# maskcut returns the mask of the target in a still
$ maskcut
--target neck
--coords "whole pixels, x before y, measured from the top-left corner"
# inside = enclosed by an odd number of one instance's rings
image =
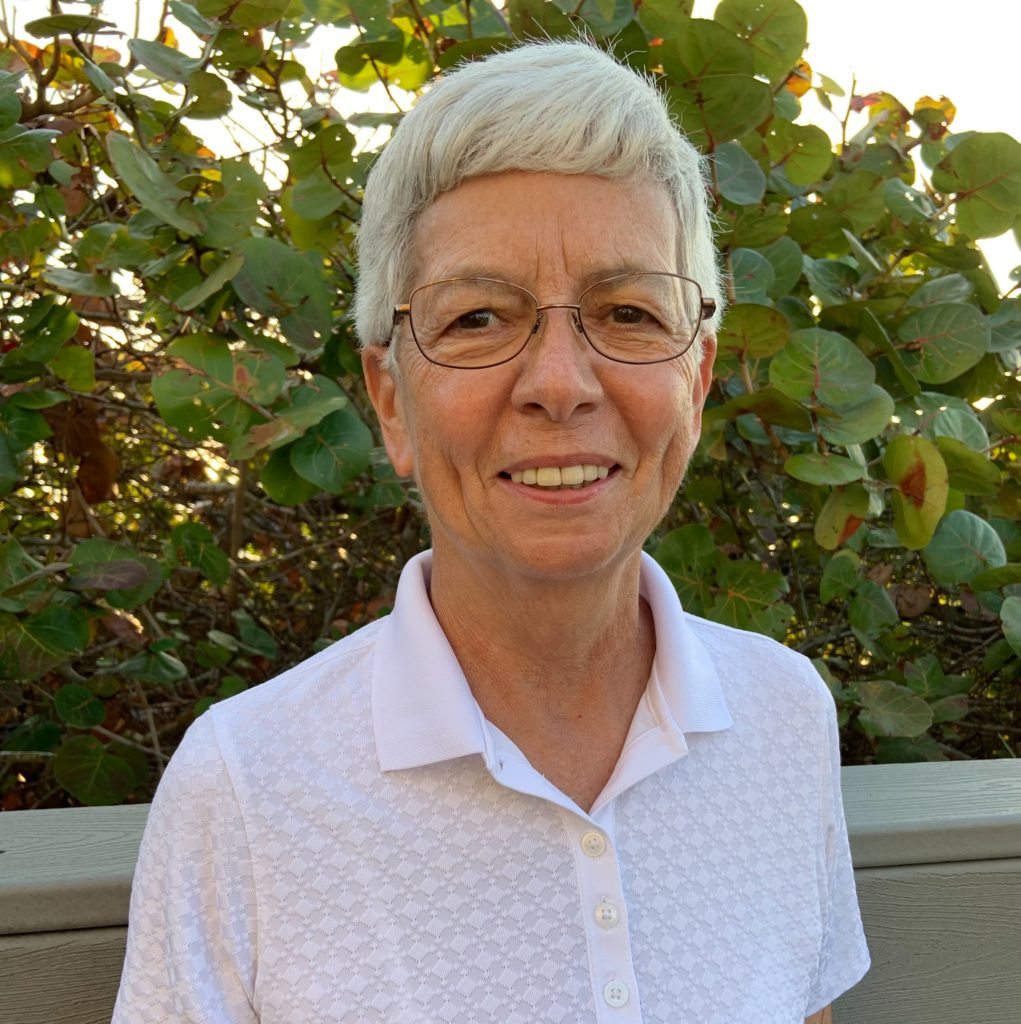
[[[469,565],[439,549],[434,555],[430,597],[435,613],[463,669],[473,693],[487,719],[512,738],[538,769],[553,779],[552,760],[574,747],[585,751],[592,768],[586,787],[576,785],[578,803],[592,803],[614,767],[650,672],[655,646],[651,611],[639,595],[640,555],[581,580],[559,581],[509,578],[486,565]]]

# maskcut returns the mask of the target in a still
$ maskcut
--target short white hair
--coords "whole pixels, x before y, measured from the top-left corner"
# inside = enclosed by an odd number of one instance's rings
[[[608,178],[650,178],[665,184],[678,216],[677,272],[698,281],[705,297],[717,300],[717,313],[702,329],[714,331],[724,306],[708,201],[706,162],[674,124],[656,85],[587,42],[530,42],[462,66],[440,78],[402,120],[374,166],[367,181],[358,236],[359,272],[354,305],[356,329],[362,346],[385,343],[392,333],[394,304],[407,300],[415,255],[412,242],[416,218],[434,199],[470,178],[507,171],[597,175]]]

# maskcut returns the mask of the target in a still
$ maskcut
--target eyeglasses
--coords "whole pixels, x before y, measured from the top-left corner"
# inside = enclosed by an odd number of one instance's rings
[[[576,303],[542,303],[528,290],[501,280],[477,277],[448,279],[415,288],[407,303],[394,306],[394,329],[407,315],[415,342],[426,360],[450,368],[480,369],[499,365],[516,357],[541,326],[546,309],[570,309],[574,325],[596,351],[608,359],[627,364],[649,364],[675,359],[690,348],[702,322],[715,315],[716,300],[705,298],[697,282],[672,273],[652,272],[619,275],[597,282],[584,290]]]

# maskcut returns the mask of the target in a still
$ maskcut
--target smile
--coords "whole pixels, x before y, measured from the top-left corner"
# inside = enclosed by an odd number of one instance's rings
[[[557,488],[580,489],[592,483],[606,478],[611,471],[610,467],[591,464],[566,466],[547,466],[523,469],[501,474],[504,478],[509,478],[515,483],[552,489]]]

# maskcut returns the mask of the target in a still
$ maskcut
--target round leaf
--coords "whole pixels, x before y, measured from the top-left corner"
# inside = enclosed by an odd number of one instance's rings
[[[54,705],[58,715],[62,720],[70,725],[81,728],[91,728],[102,723],[105,717],[106,711],[104,704],[88,688],[78,684],[68,684],[60,688],[54,696]]]
[[[990,339],[990,327],[980,310],[974,306],[958,303],[939,303],[921,309],[904,320],[898,331],[898,337],[906,346],[903,355],[905,363],[919,380],[929,383],[943,383],[954,379],[978,363],[988,350]]]
[[[864,399],[856,403],[834,409],[835,417],[820,419],[819,432],[827,442],[840,445],[861,444],[874,438],[883,432],[893,416],[895,407],[892,397],[880,385],[874,384],[867,389]]]
[[[932,724],[932,712],[928,704],[908,688],[886,680],[874,680],[861,683],[856,687],[861,708],[859,720],[864,729],[872,735],[907,737],[921,736]]]
[[[789,121],[775,120],[766,136],[767,149],[772,167],[780,170],[793,185],[812,185],[824,177],[833,159],[830,139],[822,129],[812,125],[797,125]]]
[[[889,443],[883,457],[883,464],[888,480],[895,486],[891,496],[897,538],[910,550],[922,549],[929,542],[945,508],[949,490],[947,470],[937,448],[930,442],[921,437],[910,435],[899,435]]]
[[[296,472],[310,482],[331,493],[339,493],[347,483],[368,469],[369,457],[373,444],[371,433],[350,405],[332,413],[312,428],[289,449],[291,463]]]
[[[767,245],[760,247],[758,251],[770,262],[774,272],[774,279],[767,291],[770,298],[778,299],[791,293],[798,282],[803,272],[803,256],[801,248],[791,237],[784,235]]]
[[[970,239],[993,237],[1009,230],[1021,213],[1021,143],[1005,133],[975,133],[961,141],[935,169],[932,179],[934,186],[941,191],[956,193],[956,222],[959,229]]]
[[[855,346],[840,334],[816,328],[808,328],[794,333],[789,342],[771,361],[769,371],[770,383],[792,398],[802,401],[814,397],[824,405],[839,406],[858,400],[874,382],[875,372],[873,365]]]
[[[317,494],[320,487],[306,479],[297,472],[291,463],[289,447],[281,447],[272,452],[262,470],[260,480],[263,488],[271,499],[283,505],[292,506],[302,503]]]
[[[851,459],[840,456],[812,452],[795,455],[788,458],[784,465],[785,472],[796,479],[812,484],[821,485],[842,485],[861,479],[865,474],[865,468]]]
[[[56,753],[53,764],[54,776],[59,784],[81,802],[88,805],[110,805],[120,803],[135,787],[135,772],[127,760],[110,752],[97,738],[89,735],[79,735],[66,740]]]
[[[932,539],[923,551],[923,558],[933,577],[941,586],[948,587],[961,583],[967,583],[982,571],[1006,565],[1007,559],[1003,542],[990,524],[967,510],[959,509],[946,515],[939,524]]]
[[[749,205],[759,203],[764,195],[766,180],[765,175],[759,166],[739,143],[727,142],[717,148],[713,156],[715,167],[715,176],[720,194],[729,201],[738,205]]]
[[[767,299],[767,292],[773,282],[773,269],[768,260],[754,249],[738,248],[731,253],[731,272],[733,280],[735,299],[737,303],[765,303]]]
[[[777,310],[768,306],[750,303],[741,303],[731,307],[727,312],[723,325],[718,335],[720,348],[741,351],[753,358],[768,357],[783,348],[789,337],[789,328],[786,318]]]
[[[758,0],[722,0],[715,10],[714,19],[733,32],[746,43],[751,51],[755,71],[775,83],[786,78],[805,48],[807,37],[807,20],[803,8],[793,0],[770,0],[769,4]]]
[[[1016,655],[1021,658],[1021,597],[1015,596],[1009,596],[1004,601],[1000,610],[1000,614],[1004,635]]]
[[[845,487],[838,488],[831,492],[819,513],[814,528],[814,536],[819,546],[826,550],[834,550],[849,540],[863,523],[869,512],[869,496],[867,491],[859,485],[853,484]]]
[[[37,613],[21,618],[0,614],[0,650],[12,661],[18,678],[33,679],[67,660],[85,647],[89,639],[88,621],[81,611],[73,607],[52,604]]]

